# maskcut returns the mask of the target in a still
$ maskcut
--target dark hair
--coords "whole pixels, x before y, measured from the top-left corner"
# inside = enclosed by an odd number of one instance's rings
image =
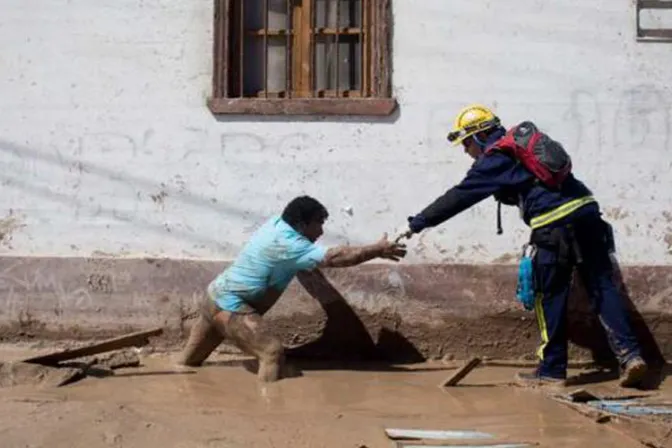
[[[302,224],[307,225],[316,220],[324,220],[328,217],[328,213],[325,207],[317,200],[309,196],[299,196],[290,201],[285,208],[282,214],[282,219],[291,226],[295,228]]]

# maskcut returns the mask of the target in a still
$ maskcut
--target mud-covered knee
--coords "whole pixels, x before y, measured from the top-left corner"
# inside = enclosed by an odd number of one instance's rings
[[[264,360],[268,362],[278,362],[284,358],[284,348],[282,344],[279,340],[274,339],[269,341],[264,347],[261,354]]]

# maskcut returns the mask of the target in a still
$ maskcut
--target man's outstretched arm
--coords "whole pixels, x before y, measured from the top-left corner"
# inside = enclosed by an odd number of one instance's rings
[[[468,172],[465,178],[458,184],[439,197],[419,213],[408,220],[411,233],[418,233],[426,228],[437,226],[488,197],[499,192],[504,188],[516,185],[528,180],[531,176],[529,172],[517,165],[514,160],[504,154],[493,154],[488,156],[484,156],[477,160]]]
[[[317,267],[345,267],[357,265],[376,258],[386,259],[394,261],[398,261],[406,255],[407,251],[405,245],[387,239],[386,233],[379,241],[371,245],[359,246],[339,246],[328,249],[324,258]]]

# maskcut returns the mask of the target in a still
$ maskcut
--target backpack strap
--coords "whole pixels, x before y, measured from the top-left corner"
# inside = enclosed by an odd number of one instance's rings
[[[497,234],[499,235],[503,234],[502,222],[501,213],[501,204],[502,206],[501,200],[497,200]]]

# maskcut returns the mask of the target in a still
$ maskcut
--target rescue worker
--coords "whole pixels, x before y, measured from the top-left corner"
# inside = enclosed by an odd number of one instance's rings
[[[315,243],[323,233],[323,225],[328,216],[326,208],[314,198],[300,195],[288,203],[281,215],[271,217],[255,232],[231,266],[219,274],[208,286],[207,294],[178,363],[187,366],[200,366],[225,338],[229,339],[244,352],[257,358],[259,363],[258,379],[266,383],[280,379],[284,360],[284,350],[281,341],[271,334],[262,315],[272,307],[295,276],[303,271],[310,271],[322,267],[345,267],[357,265],[376,258],[397,261],[406,255],[405,245],[387,240],[386,234],[376,243],[364,246],[336,246],[328,249]]]
[[[602,220],[599,206],[589,189],[569,172],[557,188],[549,188],[522,163],[510,152],[500,150],[506,137],[513,135],[522,141],[538,130],[531,122],[524,122],[517,134],[508,133],[496,115],[487,107],[476,104],[460,110],[448,139],[455,145],[461,145],[474,162],[463,180],[414,216],[410,217],[408,236],[439,225],[492,195],[501,204],[519,206],[523,221],[531,228],[530,242],[537,249],[533,259],[536,299],[532,295],[541,335],[541,344],[536,354],[540,359],[537,369],[530,373],[519,372],[516,376],[517,382],[525,385],[553,383],[564,384],[567,366],[567,305],[573,267],[577,268],[621,367],[620,385],[624,387],[636,387],[648,369],[640,354],[640,348],[629,323],[624,302],[612,277],[611,248],[613,241],[610,226]],[[555,145],[563,153],[562,146],[546,139],[543,144]],[[498,225],[501,234],[500,214],[498,210]]]

